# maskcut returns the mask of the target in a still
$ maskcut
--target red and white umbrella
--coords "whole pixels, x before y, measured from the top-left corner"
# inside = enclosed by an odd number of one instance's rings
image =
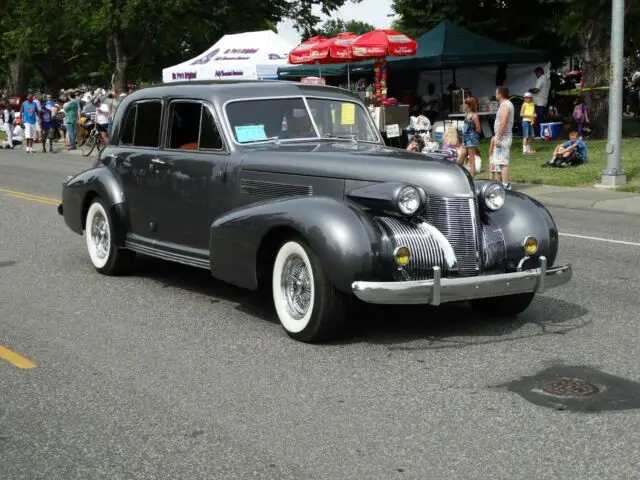
[[[322,36],[314,37],[302,43],[289,53],[289,63],[294,64],[312,64],[319,63],[323,64],[347,62],[353,59],[351,52],[351,45],[358,36],[354,33],[348,32],[343,32],[332,38],[320,37]]]
[[[382,58],[390,56],[412,56],[416,54],[417,48],[417,42],[406,35],[394,30],[384,29],[371,31],[356,38],[351,45],[351,54],[354,59],[377,58]]]

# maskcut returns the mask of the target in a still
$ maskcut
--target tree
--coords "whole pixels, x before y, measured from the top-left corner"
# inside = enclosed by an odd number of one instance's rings
[[[329,38],[334,37],[342,32],[351,32],[360,35],[375,29],[374,26],[362,21],[352,20],[345,21],[341,19],[331,19],[322,24],[318,29],[314,30],[314,35],[322,35]]]
[[[609,85],[611,0],[529,0],[524,9],[520,0],[393,0],[393,9],[400,16],[394,26],[410,35],[418,36],[432,28],[445,18],[464,26],[482,35],[507,43],[533,49],[545,50],[551,54],[554,63],[559,64],[569,55],[575,54],[580,58],[586,86]],[[606,135],[607,108],[606,97],[599,93],[587,93],[591,111],[590,118],[598,135]],[[639,45],[640,32],[632,27],[640,18],[640,0],[626,0],[626,25],[625,38],[629,45]]]

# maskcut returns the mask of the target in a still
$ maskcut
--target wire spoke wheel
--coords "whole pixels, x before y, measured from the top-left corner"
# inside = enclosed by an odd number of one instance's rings
[[[90,156],[94,149],[96,144],[96,140],[95,136],[92,134],[88,137],[87,137],[86,141],[82,146],[82,155],[85,156]]]

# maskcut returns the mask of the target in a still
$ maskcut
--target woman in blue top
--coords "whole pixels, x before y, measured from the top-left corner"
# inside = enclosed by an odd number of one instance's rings
[[[479,133],[481,129],[479,118],[477,111],[477,102],[474,97],[465,98],[464,105],[466,114],[465,116],[463,130],[462,149],[459,158],[459,164],[463,165],[468,158],[470,175],[474,177],[476,173],[476,167],[475,160],[480,137]]]

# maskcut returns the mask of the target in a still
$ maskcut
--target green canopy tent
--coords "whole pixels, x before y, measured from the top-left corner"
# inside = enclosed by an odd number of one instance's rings
[[[416,55],[412,57],[388,57],[388,70],[448,70],[461,67],[497,64],[548,62],[549,56],[546,52],[525,49],[502,43],[474,33],[445,19],[433,29],[417,39],[418,47]],[[347,72],[354,74],[365,74],[373,72],[374,62],[366,61],[347,64],[305,65],[278,68],[279,79],[296,79],[308,76],[316,76],[320,70],[322,76],[347,76]]]

